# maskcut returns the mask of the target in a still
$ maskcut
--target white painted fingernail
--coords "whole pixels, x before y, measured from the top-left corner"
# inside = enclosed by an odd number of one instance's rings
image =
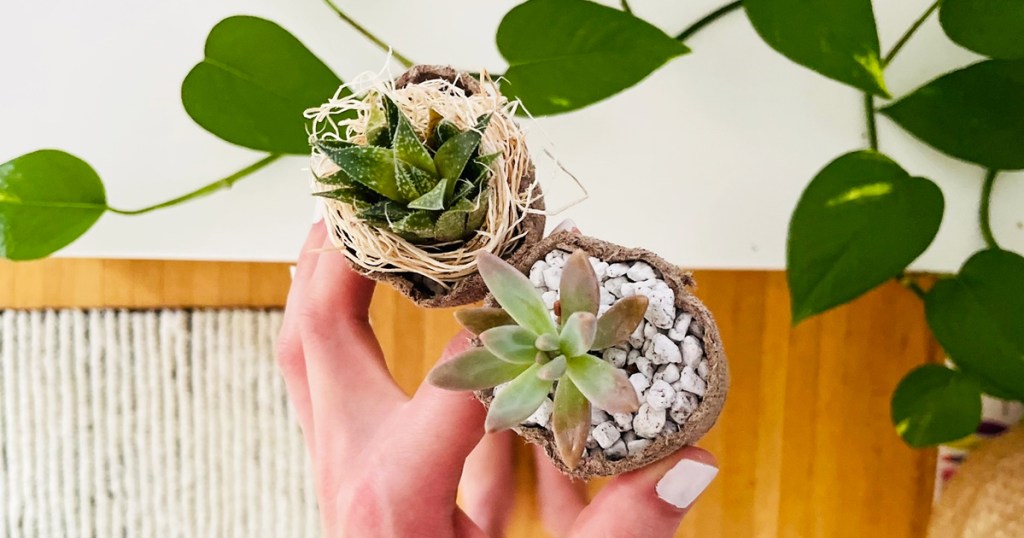
[[[566,219],[553,229],[551,233],[553,234],[566,231],[575,232],[579,232],[575,222],[570,219]]]
[[[324,206],[323,201],[318,197],[316,197],[314,203],[313,224],[318,223],[323,220],[323,216]]]
[[[291,279],[294,280],[296,272],[297,266],[293,265],[289,267],[289,271],[291,276]]]
[[[682,459],[673,468],[668,471],[656,485],[656,492],[660,498],[678,508],[688,508],[714,479],[718,472],[716,467],[698,461],[687,459]]]

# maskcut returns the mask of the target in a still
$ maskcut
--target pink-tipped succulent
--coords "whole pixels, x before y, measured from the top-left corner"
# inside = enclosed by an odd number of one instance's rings
[[[627,340],[642,320],[647,309],[649,299],[640,295],[621,299],[601,317],[597,317],[600,301],[598,279],[585,253],[577,250],[567,261],[560,280],[559,314],[554,319],[538,291],[526,276],[493,254],[481,253],[478,257],[479,272],[500,308],[476,308],[459,311],[455,316],[464,327],[477,335],[482,346],[471,349],[436,367],[429,375],[429,383],[450,390],[485,390],[507,383],[491,400],[485,427],[490,432],[511,428],[520,424],[540,407],[554,387],[554,402],[551,421],[556,447],[563,462],[571,469],[579,463],[583,455],[591,418],[591,404],[611,413],[631,413],[639,408],[638,398],[624,371],[589,353],[617,345]]]

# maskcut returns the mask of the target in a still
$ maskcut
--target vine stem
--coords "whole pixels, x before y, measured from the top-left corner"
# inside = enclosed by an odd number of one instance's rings
[[[219,190],[229,188],[244,177],[248,176],[272,163],[283,156],[279,154],[270,154],[262,159],[232,174],[191,192],[170,200],[161,203],[135,210],[125,210],[107,206],[106,210],[123,215],[138,215],[173,206],[190,200],[211,194]]]
[[[895,278],[901,285],[915,294],[919,299],[924,300],[928,293],[923,289],[913,276],[906,273],[902,273]]]
[[[939,1],[936,1],[918,18],[898,40],[888,54],[882,59],[882,67],[884,68],[889,65],[900,51],[929,17],[939,6]]]
[[[996,241],[991,228],[990,219],[990,203],[993,186],[1000,170],[992,169],[987,172],[983,182],[979,213],[979,222],[982,235],[986,244],[989,248],[996,249],[1000,248]]]
[[[621,0],[621,8],[624,12],[632,14],[633,12],[628,2],[628,0]]]
[[[876,121],[874,107],[874,95],[865,92],[864,99],[865,115],[869,147],[873,150],[878,151],[879,144]]]
[[[725,15],[741,7],[742,5],[742,0],[736,0],[728,4],[722,6],[706,15],[686,28],[677,35],[675,39],[679,41],[684,42],[708,25]]]
[[[333,0],[323,0],[336,14],[340,18],[362,35],[383,50],[390,53],[397,61],[407,68],[413,67],[414,63],[409,58],[400,53],[349,16],[338,7]]]

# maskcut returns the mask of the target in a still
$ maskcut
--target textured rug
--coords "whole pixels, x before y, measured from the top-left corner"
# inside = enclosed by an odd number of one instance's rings
[[[275,365],[273,342],[282,317],[279,311],[3,311],[0,326],[0,535],[7,537],[301,537],[318,535],[318,521],[305,450]]]

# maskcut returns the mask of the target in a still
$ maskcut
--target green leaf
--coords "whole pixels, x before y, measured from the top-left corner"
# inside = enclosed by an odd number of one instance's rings
[[[566,373],[571,380],[593,405],[605,411],[612,413],[628,413],[635,412],[639,407],[639,402],[635,390],[628,380],[625,371],[589,354],[569,358]]]
[[[551,381],[543,380],[537,377],[536,372],[539,368],[538,364],[534,363],[496,395],[492,401],[485,422],[485,430],[489,433],[510,428],[519,424],[539,408],[547,396],[553,384]]]
[[[463,238],[467,232],[466,221],[467,223],[467,213],[463,211],[453,209],[443,213],[438,217],[435,229],[435,236],[437,240],[443,242],[452,241],[456,241]]]
[[[450,390],[466,391],[487,389],[511,380],[526,370],[526,366],[503,361],[495,357],[483,348],[473,348],[437,365],[428,376],[428,382],[435,386]]]
[[[365,135],[368,146],[387,147],[391,144],[391,135],[385,112],[379,105],[375,96],[368,98],[372,100],[365,130]]]
[[[447,189],[447,184],[449,180],[445,179],[441,179],[430,191],[409,203],[408,206],[411,209],[440,210],[444,208],[444,196]]]
[[[562,378],[556,387],[551,422],[557,451],[564,464],[570,469],[575,468],[581,459],[585,449],[586,440],[590,429],[591,407],[589,402],[570,379]]]
[[[373,201],[378,199],[378,195],[372,191],[358,184],[346,185],[336,189],[314,193],[314,196],[338,200],[353,205],[358,201]]]
[[[548,310],[538,291],[526,276],[500,258],[488,252],[480,252],[477,257],[478,267],[480,274],[494,298],[518,324],[539,335],[557,332]]]
[[[407,239],[414,240],[428,240],[434,238],[435,219],[435,215],[431,212],[419,210],[409,214],[396,221],[392,221],[391,229],[398,233]]]
[[[107,208],[104,187],[98,175],[87,163],[74,156],[59,150],[39,150],[18,157],[0,165],[0,256],[13,260],[26,260],[43,258],[68,245],[90,228]]]
[[[461,326],[476,336],[487,330],[495,327],[515,324],[515,322],[503,309],[494,307],[478,307],[476,308],[467,308],[455,312],[455,318]]]
[[[901,380],[893,395],[891,405],[891,417],[896,430],[906,443],[914,447],[924,447],[957,440],[975,432],[981,420],[981,392],[977,379],[939,365],[930,364],[916,368]]]
[[[447,119],[441,119],[438,123],[434,132],[437,147],[441,146],[448,140],[462,132],[455,123]]]
[[[399,111],[398,116],[398,124],[395,130],[392,146],[397,158],[435,176],[437,175],[437,170],[429,152],[417,135],[407,117]]]
[[[396,165],[392,150],[374,147],[357,146],[348,148],[336,150],[329,148],[321,148],[328,157],[346,174],[353,180],[392,200],[399,201],[405,201],[398,187],[395,171]]]
[[[943,0],[940,7],[939,20],[947,36],[955,42],[977,53],[995,58],[1006,59],[1024,58],[1024,3],[1020,0]]]
[[[963,266],[955,278],[943,279],[936,283],[926,297],[925,306],[926,316],[933,334],[958,367],[981,378],[986,384],[995,387],[1001,395],[1011,395],[1020,400],[1024,400],[1024,332],[1021,328],[1021,316],[1024,311],[1024,257],[1008,251],[991,249],[976,253]]]
[[[460,133],[444,142],[437,151],[434,159],[438,172],[442,177],[454,180],[460,177],[470,158],[479,146],[483,133],[489,122],[490,116],[488,115],[473,129]],[[450,187],[454,189],[454,182]]]
[[[936,234],[942,218],[944,204],[941,190],[928,179],[912,177],[897,164],[882,154],[867,150],[847,154],[830,163],[815,177],[802,194],[790,221],[787,252],[787,270],[794,323],[854,299],[900,273],[927,248]]]
[[[534,345],[537,335],[528,329],[515,325],[506,325],[492,328],[478,335],[482,344],[499,359],[509,362],[524,364],[533,363],[538,351]]]
[[[620,299],[602,316],[597,321],[595,337],[590,350],[602,350],[626,341],[643,319],[649,304],[649,299],[641,294]]]
[[[585,353],[590,349],[594,339],[596,330],[596,318],[591,312],[577,312],[570,315],[563,325],[560,335],[560,351],[571,358]],[[566,316],[564,309],[561,315]]]
[[[510,10],[501,21],[496,39],[499,50],[510,65],[505,74],[501,92],[522,101],[531,114],[538,116],[561,113],[581,108],[605,99],[639,82],[671,59],[689,52],[687,47],[645,21],[622,11],[584,0],[529,0]]]
[[[577,250],[567,259],[560,279],[559,296],[562,319],[567,318],[578,312],[586,312],[596,316],[600,307],[599,283],[595,272],[586,253],[581,250]],[[587,352],[588,347],[568,354],[572,356]]]
[[[413,212],[394,202],[389,200],[375,203],[360,211],[357,216],[365,220],[378,227],[390,227],[393,223],[402,220]]]
[[[541,365],[541,366],[537,373],[538,377],[545,380],[555,381],[562,377],[566,370],[567,366],[567,358],[563,355],[558,355],[558,356]],[[541,355],[541,351],[537,354],[542,358],[547,355]]]
[[[182,83],[181,96],[185,110],[194,121],[211,133],[231,143],[258,150],[276,153],[307,154],[309,148],[303,111],[320,104],[336,92],[342,81],[297,39],[279,25],[264,19],[248,16],[234,16],[223,20],[212,29],[206,42],[205,59],[193,68]]]
[[[427,172],[417,167],[400,160],[395,159],[395,174],[398,190],[402,197],[402,201],[410,202],[423,195],[429,192],[436,187],[437,179]]]
[[[751,24],[768,45],[791,60],[830,78],[878,96],[890,97],[884,81],[875,20],[870,0],[745,0],[743,4]]]
[[[489,205],[489,189],[485,189],[478,194],[473,208],[469,213],[467,217],[467,222],[466,226],[468,231],[474,231],[480,229],[486,219]]]
[[[977,63],[937,78],[892,105],[881,109],[881,113],[887,116],[920,140],[953,157],[982,165],[987,168],[1007,170],[1024,169],[1024,67],[1024,61],[989,60]]]

